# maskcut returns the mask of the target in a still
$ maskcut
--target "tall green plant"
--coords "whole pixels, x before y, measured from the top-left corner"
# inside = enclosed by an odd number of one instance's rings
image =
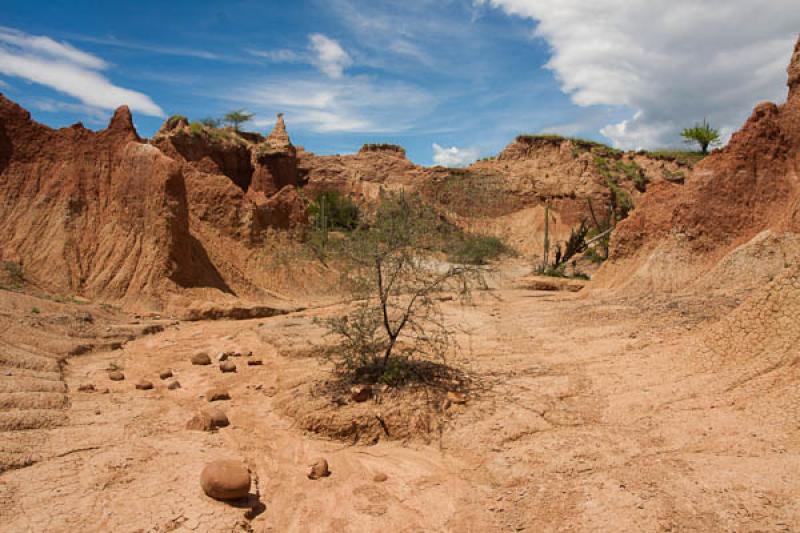
[[[691,144],[696,143],[700,146],[702,154],[707,154],[709,146],[714,146],[720,143],[720,134],[718,130],[710,126],[705,118],[702,123],[699,123],[690,128],[685,128],[680,134],[684,138],[685,142]]]

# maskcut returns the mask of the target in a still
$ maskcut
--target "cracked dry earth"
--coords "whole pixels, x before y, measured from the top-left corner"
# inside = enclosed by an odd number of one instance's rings
[[[325,365],[302,348],[318,340],[320,330],[311,321],[331,308],[257,320],[181,323],[126,343],[122,350],[96,352],[70,358],[63,371],[63,390],[54,366],[25,377],[27,389],[66,396],[46,410],[61,423],[36,429],[8,424],[0,439],[32,448],[30,465],[18,464],[0,475],[0,532],[270,531],[800,531],[800,410],[798,365],[776,366],[765,357],[761,372],[752,373],[759,360],[750,361],[746,369],[707,347],[702,333],[725,314],[725,303],[698,299],[677,300],[665,305],[639,300],[603,300],[520,289],[510,282],[481,295],[473,308],[445,302],[448,318],[464,327],[461,343],[472,377],[480,384],[465,405],[451,405],[442,432],[406,442],[383,440],[371,447],[323,439],[303,431],[278,405],[301,400],[301,386],[325,378]],[[197,480],[205,463],[215,459],[245,460],[256,478],[249,503],[229,505],[205,497]],[[227,386],[232,400],[220,403],[232,425],[212,433],[186,430],[187,419],[207,404],[202,394],[215,383]],[[249,366],[236,357],[237,373],[221,374],[216,366],[191,366],[192,353],[245,349],[264,361],[262,366]],[[328,459],[332,476],[312,481],[306,477],[308,466],[320,455]],[[183,387],[170,391],[157,374],[169,367]],[[105,371],[112,362],[124,368],[126,381],[110,382]],[[142,377],[154,382],[154,390],[133,389]],[[85,382],[110,392],[77,392]],[[373,481],[376,473],[387,474],[384,482]]]

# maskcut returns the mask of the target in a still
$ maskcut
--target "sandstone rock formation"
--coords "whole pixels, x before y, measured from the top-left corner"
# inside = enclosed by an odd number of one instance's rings
[[[68,291],[111,300],[157,300],[158,293],[175,290],[190,283],[202,283],[207,266],[195,253],[189,233],[185,186],[180,166],[154,148],[142,143],[135,130],[128,107],[118,108],[106,130],[95,133],[79,124],[55,130],[34,122],[26,111],[0,95],[0,258],[21,264],[26,276],[42,287],[54,292]]]
[[[703,287],[719,288],[726,284],[752,289],[770,279],[800,257],[800,179],[797,174],[800,148],[800,40],[789,68],[789,95],[786,103],[780,106],[770,103],[759,104],[740,131],[736,133],[726,147],[716,151],[696,166],[683,185],[663,182],[645,194],[630,218],[621,223],[614,235],[612,259],[601,271],[602,285],[616,288],[628,286],[634,290],[661,290],[672,291]],[[774,254],[774,260],[764,257]]]

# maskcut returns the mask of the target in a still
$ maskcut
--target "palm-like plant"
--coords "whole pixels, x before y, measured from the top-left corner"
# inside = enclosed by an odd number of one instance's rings
[[[690,128],[686,128],[682,131],[681,135],[687,143],[699,143],[702,154],[707,154],[709,146],[714,146],[720,143],[720,135],[718,130],[710,126],[710,124],[704,119],[702,123],[697,124]]]
[[[239,131],[240,125],[249,121],[253,118],[254,114],[248,113],[242,109],[238,109],[240,110],[235,110],[228,113],[224,116],[224,121],[233,126],[234,130]]]

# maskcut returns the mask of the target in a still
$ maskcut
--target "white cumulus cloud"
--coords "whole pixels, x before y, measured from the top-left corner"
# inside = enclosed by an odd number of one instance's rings
[[[532,19],[536,24],[535,35],[546,40],[552,48],[552,56],[546,66],[553,71],[563,90],[580,106],[623,106],[632,113],[626,120],[608,125],[600,131],[618,147],[633,148],[673,145],[678,142],[680,129],[706,118],[713,124],[728,132],[737,129],[755,104],[762,100],[782,100],[785,95],[785,69],[800,27],[800,3],[796,0],[772,0],[755,3],[751,0],[475,0],[475,4],[488,4],[509,14]]]
[[[447,167],[463,167],[472,163],[478,159],[479,155],[479,149],[475,148],[460,148],[455,146],[449,147],[443,147],[436,143],[433,143],[433,160],[435,164]]]
[[[337,79],[342,77],[345,69],[352,64],[352,60],[350,56],[341,46],[338,42],[322,34],[317,33],[309,35],[310,47],[314,55],[312,59],[314,65],[322,72],[326,75],[332,78]]]
[[[34,36],[12,29],[0,27],[0,73],[9,76],[19,77],[38,84],[44,85],[73,97],[86,105],[103,109],[113,109],[123,104],[138,112],[153,116],[164,116],[163,111],[150,97],[142,93],[116,86],[100,73],[109,66],[102,59],[73,47],[66,43],[57,42],[45,36]]]

